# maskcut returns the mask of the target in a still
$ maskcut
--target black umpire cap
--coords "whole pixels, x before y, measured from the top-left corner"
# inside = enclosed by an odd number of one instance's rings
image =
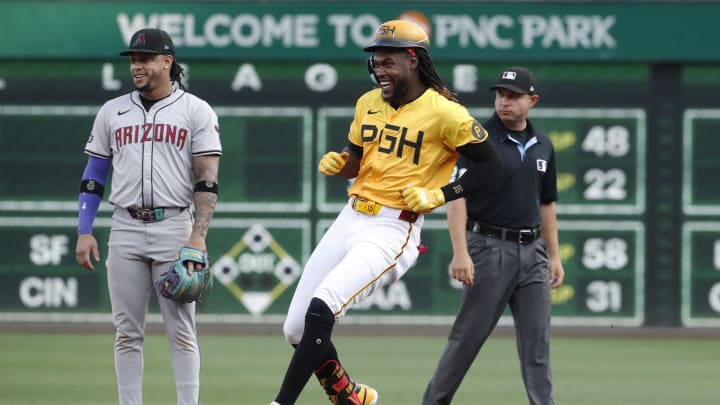
[[[175,48],[172,39],[166,31],[153,28],[146,28],[138,31],[131,37],[129,49],[118,53],[122,56],[127,56],[133,53],[166,54],[175,56]]]
[[[498,88],[506,88],[516,93],[533,95],[537,93],[536,82],[535,78],[532,72],[522,67],[508,67],[502,71],[497,80],[496,84],[489,88],[489,90],[494,90]]]

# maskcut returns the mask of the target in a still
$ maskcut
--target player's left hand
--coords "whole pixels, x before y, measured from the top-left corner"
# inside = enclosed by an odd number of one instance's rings
[[[402,191],[402,195],[410,210],[416,212],[426,212],[445,204],[445,198],[441,189],[428,189],[420,187],[410,187]]]

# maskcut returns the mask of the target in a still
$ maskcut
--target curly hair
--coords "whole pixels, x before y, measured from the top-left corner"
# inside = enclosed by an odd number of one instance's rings
[[[432,87],[442,95],[451,101],[458,102],[457,93],[450,91],[439,76],[427,50],[423,48],[414,48],[418,56],[418,62],[420,79],[423,84],[429,87]]]
[[[177,83],[180,89],[185,90],[185,88],[182,82],[182,77],[184,74],[184,70],[177,61],[173,58],[172,65],[170,69],[170,78],[172,82]]]

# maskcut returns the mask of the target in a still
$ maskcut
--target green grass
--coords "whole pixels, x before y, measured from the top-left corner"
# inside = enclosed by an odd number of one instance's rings
[[[720,398],[717,382],[720,372],[720,343],[710,339],[570,338],[555,337],[552,341],[552,359],[557,403],[574,405],[701,404],[719,404]],[[112,334],[70,334],[0,333],[0,403],[5,404],[113,404],[117,402],[113,365]],[[201,346],[203,354],[201,404],[267,405],[274,398],[292,352],[281,336],[201,335]],[[441,337],[377,337],[337,336],[334,341],[351,377],[379,389],[381,405],[417,405],[446,340]],[[493,336],[480,354],[456,396],[454,405],[527,405],[520,376],[513,338]],[[145,356],[144,398],[146,404],[173,404],[175,399],[168,344],[164,335],[152,334],[146,338]],[[313,377],[296,405],[320,405],[329,404]]]

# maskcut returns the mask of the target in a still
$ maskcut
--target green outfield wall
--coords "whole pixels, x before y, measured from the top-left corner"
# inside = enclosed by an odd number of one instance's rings
[[[77,189],[86,158],[82,152],[95,114],[104,101],[132,90],[127,60],[117,55],[133,31],[147,25],[167,29],[176,39],[178,59],[186,69],[188,90],[209,101],[219,114],[224,151],[219,179],[223,189],[207,243],[216,281],[212,293],[199,307],[201,321],[227,323],[281,322],[306,258],[346,200],[347,181],[317,174],[316,163],[326,150],[344,147],[356,97],[370,88],[363,49],[380,21],[403,17],[426,23],[431,32],[431,54],[445,82],[480,121],[492,115],[493,93],[486,90],[503,67],[520,64],[536,72],[541,99],[530,118],[549,133],[557,152],[561,254],[567,275],[565,285],[553,291],[553,324],[607,327],[641,326],[720,327],[720,186],[714,175],[720,170],[716,151],[720,148],[720,42],[714,28],[720,2],[393,2],[200,1],[150,2],[0,2],[0,242],[9,249],[0,267],[0,322],[110,322],[104,262],[91,274],[75,264]],[[430,247],[404,279],[380,291],[350,312],[346,322],[381,324],[450,324],[458,307],[461,289],[447,274],[451,253],[443,209],[428,216],[422,242]],[[104,201],[94,228],[105,257],[111,206]],[[151,304],[152,321],[159,321],[156,304]]]

